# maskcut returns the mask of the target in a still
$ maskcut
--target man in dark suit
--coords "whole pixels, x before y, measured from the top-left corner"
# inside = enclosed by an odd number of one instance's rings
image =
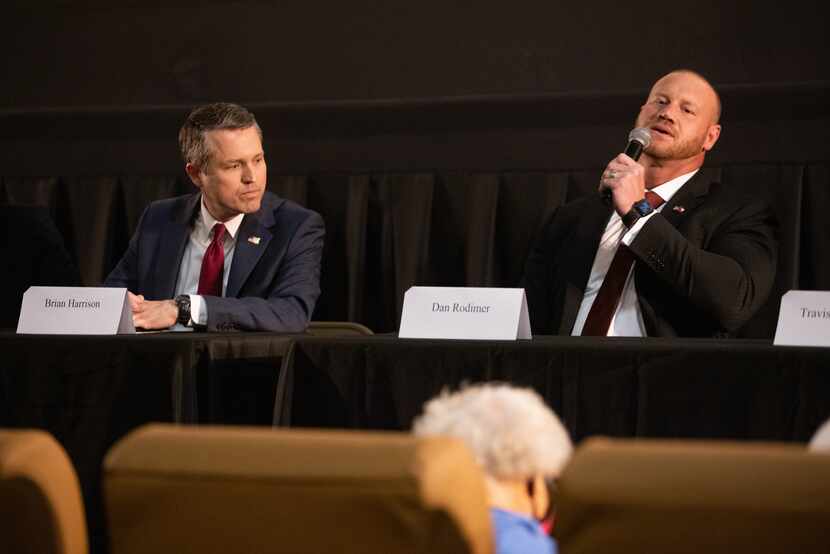
[[[773,284],[777,258],[776,222],[768,206],[758,198],[742,195],[710,179],[701,168],[706,154],[720,137],[720,100],[715,90],[701,75],[688,70],[677,70],[657,80],[637,118],[635,126],[648,128],[653,139],[638,162],[622,153],[613,159],[602,173],[599,191],[610,191],[610,202],[603,202],[599,195],[583,198],[559,208],[547,222],[528,257],[524,278],[533,332],[570,335],[663,336],[728,336],[736,332],[764,304]]]
[[[187,174],[200,192],[190,195],[153,202],[144,212],[125,255],[105,281],[106,286],[128,287],[135,325],[144,329],[165,329],[175,325],[213,330],[262,330],[300,333],[308,324],[318,296],[324,225],[320,215],[266,191],[266,170],[261,131],[252,113],[235,104],[218,103],[194,108],[179,132],[179,142]]]
[[[45,207],[14,205],[0,205],[0,258],[5,259],[6,267],[3,276],[3,286],[0,292],[0,328],[16,328],[19,318],[23,295],[30,286],[80,286],[81,282],[79,271],[66,248],[63,238]]]

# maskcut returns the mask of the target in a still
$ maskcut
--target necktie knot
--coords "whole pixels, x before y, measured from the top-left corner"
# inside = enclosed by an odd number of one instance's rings
[[[645,197],[648,202],[653,209],[656,209],[662,205],[665,201],[665,200],[657,194],[649,190],[645,192]]]
[[[226,231],[226,227],[221,223],[216,223],[213,228],[213,238],[211,242],[213,243],[222,241],[224,237]]]

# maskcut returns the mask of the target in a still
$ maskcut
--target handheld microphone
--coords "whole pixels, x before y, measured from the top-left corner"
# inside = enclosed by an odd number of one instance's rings
[[[628,136],[628,143],[625,149],[624,153],[635,161],[639,159],[642,153],[651,143],[651,134],[649,129],[644,127],[640,127],[632,130]],[[609,206],[612,201],[612,190],[604,188],[601,193],[603,201]]]

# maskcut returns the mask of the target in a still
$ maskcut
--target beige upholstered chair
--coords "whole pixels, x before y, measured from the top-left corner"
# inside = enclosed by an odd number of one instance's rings
[[[810,453],[798,445],[721,442],[660,441],[592,439],[579,448],[561,476],[558,497],[558,521],[555,530],[562,554],[582,554],[615,552],[699,554],[738,553],[811,553],[830,552],[830,456]]]
[[[82,554],[88,551],[88,543],[84,508],[77,476],[69,459],[63,449],[52,436],[43,431],[0,429],[0,551],[4,554],[20,553],[55,554]]]
[[[486,503],[483,476],[471,455],[461,443],[451,439],[418,439],[403,433],[274,430],[261,428],[147,426],[130,434],[112,448],[105,461],[105,490],[112,554],[145,552],[208,553],[248,552],[257,553],[431,553],[492,552],[492,535]]]

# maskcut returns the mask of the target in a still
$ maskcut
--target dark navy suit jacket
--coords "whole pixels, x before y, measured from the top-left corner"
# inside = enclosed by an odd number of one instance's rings
[[[207,312],[207,329],[211,331],[240,330],[255,330],[285,332],[301,332],[306,328],[320,293],[319,283],[324,234],[324,224],[320,215],[266,191],[259,212],[245,215],[240,226],[224,297],[204,296]],[[123,287],[150,300],[173,299],[183,254],[200,207],[200,193],[153,202],[144,212],[126,253],[105,281],[104,285]]]

